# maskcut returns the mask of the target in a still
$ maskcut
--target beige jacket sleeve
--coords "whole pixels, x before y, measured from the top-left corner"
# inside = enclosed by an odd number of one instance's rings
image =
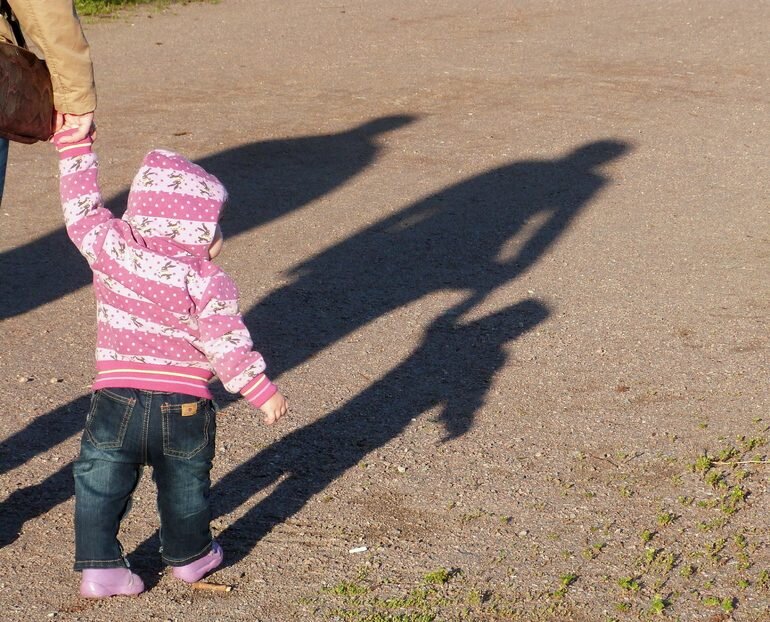
[[[96,94],[90,50],[74,7],[73,0],[7,0],[20,23],[23,34],[42,52],[50,71],[54,93],[54,106],[59,113],[83,114],[94,111],[96,107]],[[0,19],[0,35],[12,40],[9,27],[5,20]]]

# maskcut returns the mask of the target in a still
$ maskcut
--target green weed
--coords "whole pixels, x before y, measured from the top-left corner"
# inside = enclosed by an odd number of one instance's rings
[[[697,570],[695,566],[691,564],[684,564],[680,569],[679,574],[683,577],[687,578],[693,576]]]
[[[621,612],[627,612],[631,610],[631,604],[626,602],[620,602],[615,604],[615,609]]]
[[[426,574],[423,579],[426,584],[439,585],[446,584],[455,573],[445,568],[442,568]]]
[[[364,586],[350,582],[341,582],[335,586],[328,588],[324,588],[324,591],[337,596],[341,596],[345,598],[352,598],[367,593],[368,589]]]
[[[577,580],[578,576],[572,573],[568,573],[560,577],[560,587],[552,594],[556,598],[563,598],[566,594],[569,587]]]
[[[668,605],[668,601],[659,595],[655,595],[652,600],[649,609],[651,613],[658,614],[662,614]]]
[[[706,454],[698,457],[695,462],[692,466],[692,470],[695,472],[704,474],[708,472],[713,466],[713,462],[711,458]]]
[[[657,521],[660,526],[665,526],[669,525],[675,521],[678,517],[674,514],[667,511],[663,511],[657,516]]]
[[[82,16],[97,16],[110,15],[121,9],[142,5],[151,4],[157,6],[165,6],[173,3],[172,0],[75,0],[75,5],[78,13]]]
[[[641,585],[636,577],[624,577],[618,580],[618,585],[623,589],[634,593],[639,591],[641,589]]]

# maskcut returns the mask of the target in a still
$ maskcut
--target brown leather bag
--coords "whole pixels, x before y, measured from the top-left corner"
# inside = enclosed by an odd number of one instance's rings
[[[11,140],[28,144],[49,139],[53,132],[54,124],[53,90],[49,71],[45,62],[24,47],[24,40],[19,27],[6,0],[1,0],[0,9],[13,28],[16,38],[20,45],[0,41],[0,136]]]

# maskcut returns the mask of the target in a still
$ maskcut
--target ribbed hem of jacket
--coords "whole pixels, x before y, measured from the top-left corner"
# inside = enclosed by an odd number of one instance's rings
[[[271,397],[278,391],[277,386],[272,383],[265,374],[260,374],[247,384],[240,391],[244,398],[255,407],[259,408]]]
[[[96,361],[97,374],[92,387],[94,391],[106,388],[132,388],[152,391],[182,393],[202,398],[212,399],[212,394],[207,385],[213,375],[211,371],[204,369],[188,367],[154,365],[123,361]]]

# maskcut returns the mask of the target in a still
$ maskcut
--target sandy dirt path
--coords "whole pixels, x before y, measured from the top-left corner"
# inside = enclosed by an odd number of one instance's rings
[[[13,147],[0,221],[0,408],[4,416],[0,460],[0,609],[4,620],[151,620],[427,622],[432,620],[599,621],[644,619],[658,610],[680,621],[770,621],[770,503],[767,460],[768,411],[770,8],[766,2],[460,0],[353,2],[226,0],[125,14],[84,24],[93,49],[99,91],[98,142],[105,198],[117,214],[144,152],[160,146],[183,152],[219,176],[230,190],[221,263],[240,285],[244,315],[278,382],[291,399],[293,414],[281,427],[264,428],[247,405],[216,389],[221,405],[213,500],[216,531],[230,562],[210,580],[234,586],[230,593],[193,592],[173,580],[159,564],[153,484],[146,473],[121,536],[130,560],[151,589],[139,598],[92,602],[77,598],[73,554],[71,466],[88,406],[95,327],[88,271],[61,229],[55,160],[49,146]]]

